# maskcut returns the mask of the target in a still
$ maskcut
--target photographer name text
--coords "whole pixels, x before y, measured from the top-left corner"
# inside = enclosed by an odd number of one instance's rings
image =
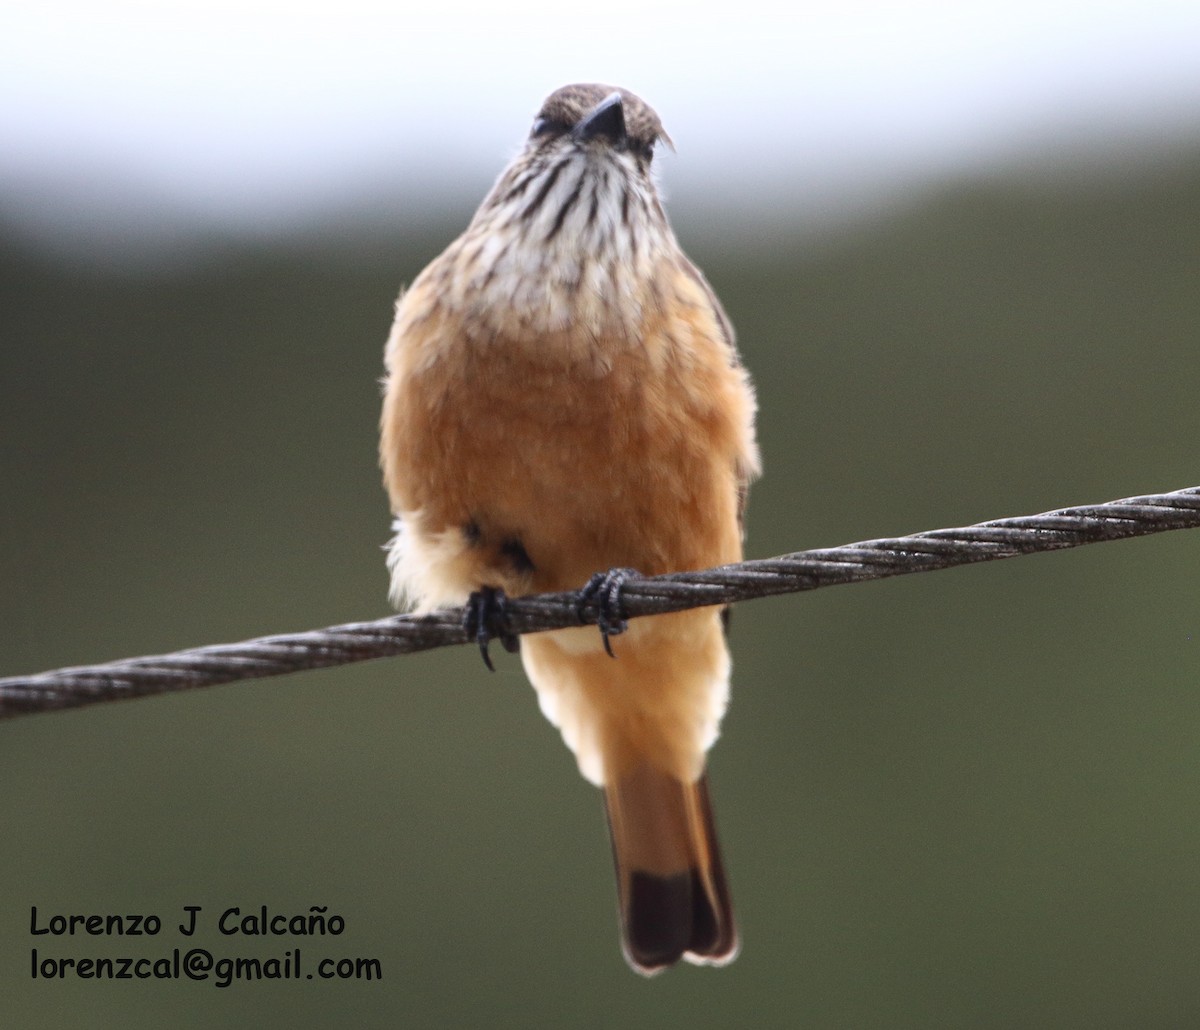
[[[182,905],[178,914],[165,917],[149,912],[74,913],[50,912],[31,905],[29,932],[38,941],[31,953],[31,978],[37,980],[180,980],[207,981],[222,989],[238,981],[275,980],[381,980],[383,976],[380,959],[349,956],[306,958],[298,946],[269,956],[216,955],[207,948],[195,946],[158,949],[147,940],[145,953],[96,956],[46,954],[70,939],[82,944],[81,938],[121,939],[121,949],[142,951],[136,940],[177,934],[184,939],[214,931],[235,946],[235,939],[326,938],[338,938],[347,930],[345,918],[323,906],[311,906],[306,912],[278,911],[263,905],[250,909],[234,906],[208,911],[201,905]]]

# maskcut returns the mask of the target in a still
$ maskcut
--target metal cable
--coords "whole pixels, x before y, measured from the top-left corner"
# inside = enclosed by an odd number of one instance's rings
[[[1170,492],[987,522],[963,528],[939,530],[807,551],[698,571],[628,579],[620,589],[622,616],[630,618],[918,572],[1184,528],[1200,528],[1200,486]],[[0,678],[0,718],[187,689],[410,653],[469,641],[462,609],[446,609],[421,616],[398,616],[298,633],[269,636],[234,644],[214,645],[98,665],[66,668],[34,675]],[[509,599],[506,606],[507,628],[517,634],[598,623],[597,600],[572,592]]]

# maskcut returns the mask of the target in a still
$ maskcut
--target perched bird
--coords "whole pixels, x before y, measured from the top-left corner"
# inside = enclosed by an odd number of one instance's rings
[[[742,557],[742,524],[748,484],[759,472],[752,387],[738,356],[730,323],[704,276],[683,253],[665,216],[651,168],[655,145],[668,139],[654,110],[628,90],[582,83],[561,88],[545,100],[524,146],[500,176],[467,228],[401,295],[386,351],[385,397],[381,422],[381,466],[396,521],[388,560],[395,603],[421,610],[539,592],[576,590],[604,569],[633,569],[651,575],[734,562]],[[605,634],[583,627],[525,636],[518,649],[545,716],[560,729],[584,776],[604,789],[616,868],[624,953],[632,968],[649,975],[681,959],[716,966],[733,960],[738,941],[710,803],[704,763],[729,697],[730,662],[720,612],[713,607],[634,620],[618,640],[620,571],[591,581],[609,607]]]

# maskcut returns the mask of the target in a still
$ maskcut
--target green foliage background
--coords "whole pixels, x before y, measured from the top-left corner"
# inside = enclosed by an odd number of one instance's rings
[[[1200,1023],[1200,536],[1179,534],[739,606],[734,619],[735,699],[712,760],[714,790],[745,946],[726,971],[678,969],[647,983],[628,972],[618,953],[609,853],[599,800],[539,712],[514,658],[490,677],[467,649],[0,723],[0,980],[7,1025],[27,1027],[385,1026],[1178,1027]],[[381,349],[396,292],[460,227],[415,238],[396,232],[387,253],[351,237],[214,251],[201,265],[107,274],[51,260],[10,241],[0,252],[0,675],[109,659],[385,615],[387,512],[374,461]],[[758,384],[766,475],[751,495],[749,554],[765,555],[1197,484],[1200,362],[1200,155],[1147,168],[951,184],[886,220],[803,243],[780,227],[755,241],[689,246],[725,300]],[[223,955],[349,956],[380,958],[382,983],[49,982],[30,979],[30,954],[154,956],[190,944],[173,929],[185,905],[205,906],[197,943]],[[340,938],[223,938],[214,925],[221,910],[265,905],[286,914],[324,905],[347,921]],[[42,913],[157,912],[167,927],[157,938],[31,937],[30,906]]]

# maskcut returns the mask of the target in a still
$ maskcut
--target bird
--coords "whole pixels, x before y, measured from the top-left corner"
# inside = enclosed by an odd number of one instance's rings
[[[631,91],[584,82],[556,89],[544,102],[523,145],[500,175],[464,231],[400,293],[385,353],[379,456],[396,532],[387,548],[392,602],[413,612],[466,604],[485,646],[504,598],[585,587],[601,602],[601,633],[586,625],[517,638],[500,632],[508,650],[517,650],[544,714],[561,732],[585,778],[602,788],[613,850],[623,953],[633,970],[650,976],[680,961],[717,966],[733,961],[739,944],[704,765],[728,702],[731,664],[725,633],[726,612],[713,606],[627,621],[621,617],[620,590],[627,577],[698,569],[741,560],[747,488],[760,472],[754,387],[736,349],[731,323],[706,278],[680,247],[662,204],[653,159],[659,144],[673,146],[653,108]]]

